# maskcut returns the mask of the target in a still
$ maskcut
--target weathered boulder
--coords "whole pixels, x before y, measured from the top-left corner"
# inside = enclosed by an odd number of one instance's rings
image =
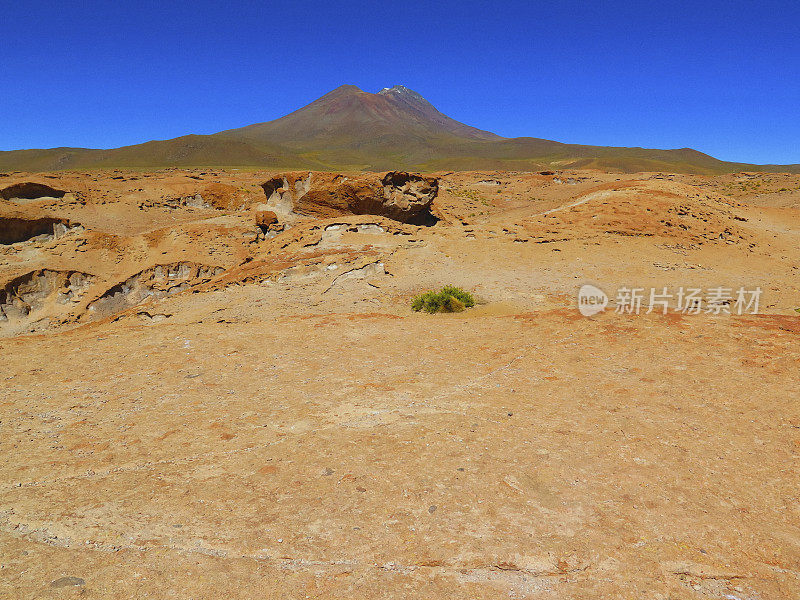
[[[278,217],[274,211],[266,210],[264,204],[256,206],[253,212],[255,224],[257,228],[257,235],[255,241],[271,238],[277,235],[285,229],[285,224],[280,222]]]
[[[438,180],[433,177],[424,177],[417,174],[394,171],[386,174],[381,181],[383,186],[384,210],[388,211],[384,216],[398,220],[407,221],[430,210],[431,205],[438,192]]]
[[[293,213],[321,218],[328,218],[350,214],[372,214],[408,223],[431,224],[436,220],[430,212],[431,205],[438,192],[438,182],[436,178],[401,172],[390,172],[380,179],[373,175],[346,176],[338,174],[304,172],[279,175],[262,184],[269,208],[280,214]]]

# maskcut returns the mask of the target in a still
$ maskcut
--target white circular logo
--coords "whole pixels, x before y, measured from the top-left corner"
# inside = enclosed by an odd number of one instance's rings
[[[609,301],[608,297],[602,289],[590,284],[585,284],[579,289],[578,296],[578,307],[579,311],[582,315],[587,317],[592,316],[601,312],[605,309]]]

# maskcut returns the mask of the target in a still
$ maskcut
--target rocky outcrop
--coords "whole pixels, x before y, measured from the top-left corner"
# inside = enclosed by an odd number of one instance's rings
[[[16,277],[4,284],[0,289],[0,322],[19,322],[34,317],[36,312],[49,304],[58,305],[67,305],[80,299],[94,280],[93,276],[83,272],[40,269]]]
[[[386,174],[382,180],[384,202],[382,206],[387,212],[384,216],[406,222],[410,222],[424,216],[425,213],[430,211],[430,207],[438,192],[438,179],[405,172],[394,171]]]
[[[258,230],[257,234],[256,241],[267,239],[274,237],[285,229],[285,225],[279,221],[278,217],[274,211],[264,209],[262,204],[254,209],[254,218],[256,226]]]
[[[383,200],[382,189],[377,181],[366,178],[353,178],[341,177],[332,179],[315,175],[310,191],[295,199],[293,210],[299,214],[321,218],[328,218],[351,214],[383,214],[382,204]]]
[[[256,210],[254,213],[255,225],[265,231],[270,229],[277,225],[279,221],[275,212],[267,210]]]
[[[67,193],[63,190],[56,189],[44,184],[33,182],[21,182],[6,187],[0,190],[0,197],[6,200],[17,199],[59,198],[61,198]]]
[[[61,218],[53,217],[43,217],[7,216],[0,218],[0,244],[7,245],[28,241],[45,241],[59,237],[72,230],[83,229],[80,225]]]
[[[245,195],[242,190],[231,185],[220,183],[212,183],[207,186],[198,194],[203,204],[218,210],[238,210],[246,201]]]
[[[159,265],[146,269],[111,287],[88,305],[89,315],[96,317],[100,317],[109,315],[139,304],[150,298],[157,299],[177,293],[197,284],[206,282],[224,271],[223,267],[210,266],[187,262],[181,262],[167,265]]]
[[[380,179],[372,175],[347,176],[325,173],[289,173],[275,177],[262,184],[267,200],[267,206],[276,213],[283,214],[293,213],[320,218],[328,218],[352,214],[372,214],[411,224],[431,224],[436,221],[430,211],[431,205],[438,192],[438,182],[436,178],[401,172],[390,172]]]
[[[295,206],[295,202],[306,195],[309,190],[312,176],[312,173],[289,173],[284,175],[276,176],[262,184],[263,189],[266,197],[268,206],[275,212],[284,215],[292,212]]]
[[[159,207],[177,209],[183,206],[195,208],[203,208],[221,210],[238,210],[248,203],[248,194],[242,189],[231,185],[220,183],[212,183],[205,187],[184,195],[164,196],[159,200],[148,199],[139,204],[140,209]]]

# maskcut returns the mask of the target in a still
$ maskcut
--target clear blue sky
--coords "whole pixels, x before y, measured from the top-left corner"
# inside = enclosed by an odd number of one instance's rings
[[[800,163],[800,4],[796,2],[569,2],[351,2],[346,0],[312,2],[162,1],[45,2],[30,0],[2,3],[3,28],[0,45],[0,149],[65,146],[112,147],[192,133],[208,133],[280,117],[345,82],[371,92],[400,83],[419,92],[443,112],[463,122],[510,137],[526,135],[576,143],[667,148],[692,147],[723,159],[765,163]]]

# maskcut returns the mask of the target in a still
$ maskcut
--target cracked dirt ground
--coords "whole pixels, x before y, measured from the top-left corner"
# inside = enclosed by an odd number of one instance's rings
[[[796,315],[797,208],[769,199],[738,198],[739,205],[691,205],[692,194],[725,184],[717,178],[679,182],[668,190],[701,217],[677,234],[636,214],[616,176],[591,172],[591,186],[611,185],[613,193],[543,216],[548,209],[576,202],[593,187],[550,199],[529,180],[498,200],[473,183],[487,174],[445,176],[455,194],[442,193],[439,224],[425,229],[362,216],[300,223],[269,241],[242,239],[235,212],[214,232],[230,247],[219,263],[199,259],[213,254],[215,240],[205,232],[185,254],[168,245],[188,234],[117,239],[117,246],[143,253],[136,263],[95,264],[70,249],[84,239],[90,256],[107,221],[78,218],[88,230],[54,241],[18,244],[3,256],[9,273],[52,263],[105,279],[99,291],[153,265],[189,259],[227,269],[214,279],[103,318],[60,322],[25,336],[14,330],[0,341],[0,598],[726,598],[751,599],[796,598],[800,592],[800,408],[797,389],[800,321]],[[765,287],[764,315],[579,315],[574,306],[574,288],[585,279],[613,285],[745,284]],[[444,281],[475,289],[482,304],[460,315],[421,315],[408,310],[411,295]],[[182,231],[216,227],[217,214],[191,212],[174,217]],[[662,183],[655,182],[644,197],[666,202]],[[512,192],[537,194],[533,207]]]

